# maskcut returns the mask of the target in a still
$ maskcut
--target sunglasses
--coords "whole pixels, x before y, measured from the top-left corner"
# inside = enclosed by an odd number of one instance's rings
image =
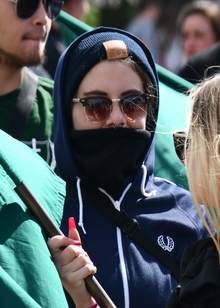
[[[185,147],[186,137],[186,133],[183,131],[178,131],[173,134],[174,145],[176,153],[178,157],[181,161],[184,161],[185,157]],[[189,145],[189,141],[187,141],[187,145]]]
[[[147,105],[151,96],[150,94],[143,93],[139,95],[131,95],[121,98],[112,99],[105,97],[93,97],[77,98],[73,98],[72,103],[80,102],[84,107],[84,111],[87,118],[90,122],[94,123],[98,123],[103,122],[108,119],[111,113],[113,107],[112,106],[113,102],[119,102],[121,110],[125,116],[127,120],[131,122],[135,122],[145,117],[147,112]]]
[[[27,19],[31,17],[37,10],[40,5],[41,1],[41,0],[7,0],[14,3],[15,3],[15,8],[17,16],[22,19]],[[43,0],[43,4],[48,16],[51,20],[53,20],[57,18],[61,10],[63,2],[62,0]]]

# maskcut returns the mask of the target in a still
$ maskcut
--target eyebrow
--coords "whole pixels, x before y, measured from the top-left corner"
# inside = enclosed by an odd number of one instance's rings
[[[91,90],[93,91],[84,92],[83,95],[86,96],[100,95],[101,96],[106,96],[110,95],[106,92],[98,90]],[[137,94],[135,93],[140,94],[144,92],[142,90],[134,89],[130,89],[128,90],[127,90],[123,92],[122,92],[120,96],[124,96],[130,94]]]

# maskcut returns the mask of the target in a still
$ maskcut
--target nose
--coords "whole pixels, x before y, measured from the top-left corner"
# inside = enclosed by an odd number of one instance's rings
[[[41,0],[38,8],[34,14],[33,17],[33,23],[39,25],[44,25],[48,23],[52,23],[51,22],[49,18],[45,9],[45,7],[42,0]]]
[[[106,125],[109,126],[113,126],[117,127],[122,126],[122,127],[126,125],[127,121],[125,116],[121,109],[120,104],[118,99],[112,99],[112,110],[109,117],[106,121]]]
[[[184,42],[187,47],[190,47],[194,45],[195,43],[195,38],[193,36],[189,36],[187,39],[186,38]]]

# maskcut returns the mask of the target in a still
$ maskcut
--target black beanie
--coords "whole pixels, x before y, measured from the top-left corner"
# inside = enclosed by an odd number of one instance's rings
[[[72,98],[73,98],[82,80],[91,68],[102,60],[107,59],[107,53],[103,43],[111,41],[120,41],[124,42],[127,53],[127,57],[131,57],[147,73],[157,91],[158,85],[158,80],[154,61],[150,52],[144,43],[136,37],[125,31],[119,29],[107,27],[100,27],[85,33],[77,38],[68,48],[61,57],[62,59],[65,55],[65,61],[62,65],[62,72],[58,72],[62,75],[63,94],[66,112],[69,112]],[[122,55],[122,59],[126,57],[125,55]]]

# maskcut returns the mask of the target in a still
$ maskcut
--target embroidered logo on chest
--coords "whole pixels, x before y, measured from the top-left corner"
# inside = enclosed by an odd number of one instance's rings
[[[175,245],[173,239],[171,237],[167,236],[166,238],[166,242],[165,244],[164,236],[162,235],[160,235],[157,240],[158,243],[160,247],[166,251],[166,250],[170,252],[172,251]]]

